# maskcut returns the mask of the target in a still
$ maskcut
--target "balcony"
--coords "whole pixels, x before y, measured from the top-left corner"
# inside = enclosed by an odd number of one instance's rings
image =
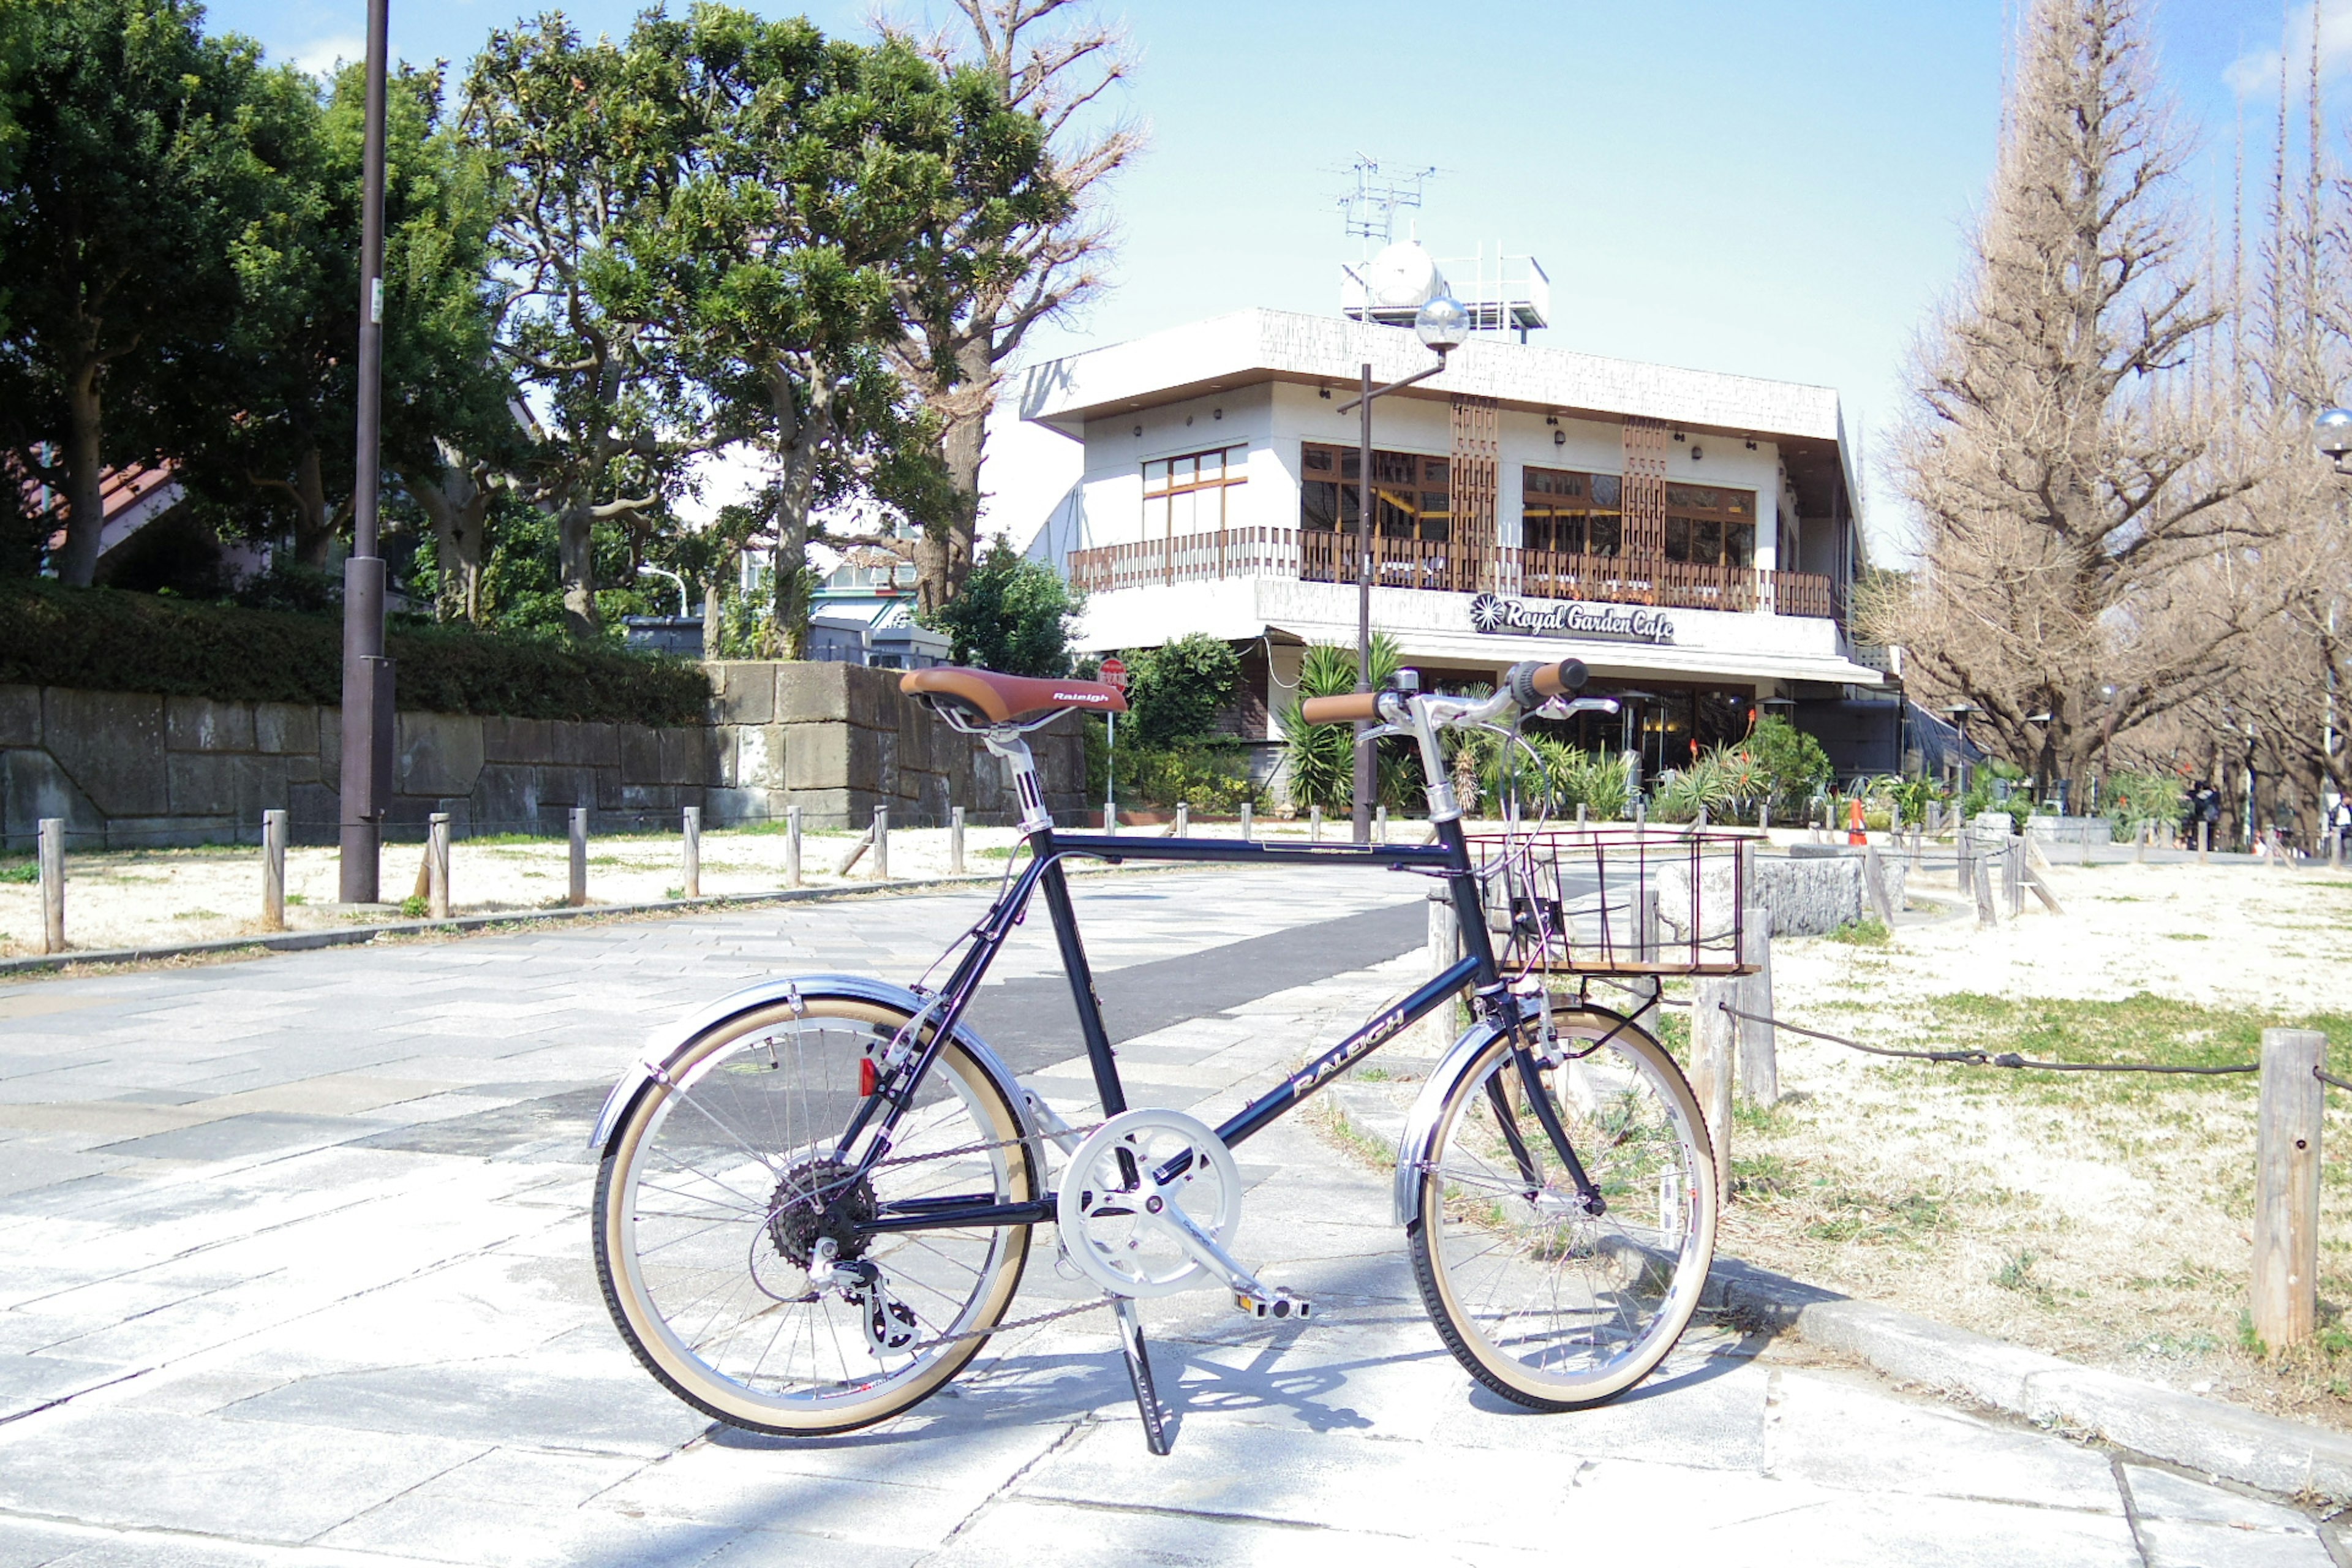
[[[1490,544],[1377,537],[1372,542],[1373,582],[1379,586],[1462,593],[1499,592],[1525,597],[1585,601],[1844,619],[1843,594],[1829,576],[1639,558],[1559,553]],[[1354,534],[1255,525],[1077,551],[1068,558],[1071,584],[1088,593],[1235,578],[1276,577],[1319,583],[1354,584],[1360,572]]]

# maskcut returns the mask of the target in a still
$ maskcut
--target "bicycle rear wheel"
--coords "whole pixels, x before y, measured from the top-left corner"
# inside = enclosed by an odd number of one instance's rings
[[[1665,1357],[1696,1312],[1713,1254],[1717,1199],[1716,1173],[1702,1113],[1679,1068],[1650,1035],[1609,1015],[1561,1009],[1553,1017],[1565,1064],[1537,1075],[1541,1089],[1607,1208],[1589,1216],[1547,1138],[1507,1038],[1493,1042],[1449,1089],[1408,1233],[1409,1254],[1429,1315],[1454,1355],[1481,1384],[1534,1409],[1570,1410],[1606,1401],[1635,1384]]]
[[[872,1425],[910,1407],[953,1376],[977,1353],[1013,1298],[1030,1244],[1029,1226],[895,1231],[837,1243],[842,1258],[871,1267],[877,1290],[811,1289],[809,1273],[830,1206],[870,1215],[877,1205],[953,1194],[1022,1203],[1037,1193],[1037,1171],[1014,1110],[993,1077],[951,1042],[944,1048],[898,1130],[887,1162],[854,1186],[833,1145],[859,1101],[860,1063],[896,1036],[908,1015],[862,1000],[804,996],[796,1009],[780,1003],[717,1024],[676,1058],[627,1112],[600,1168],[593,1215],[597,1268],[614,1322],[643,1364],[683,1400],[722,1420],[761,1432],[816,1436]]]

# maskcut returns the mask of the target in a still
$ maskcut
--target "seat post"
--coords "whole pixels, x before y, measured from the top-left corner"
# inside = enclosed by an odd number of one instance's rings
[[[1008,726],[994,726],[984,731],[984,741],[990,751],[1004,761],[1022,811],[1018,825],[1024,835],[1049,830],[1055,826],[1046,806],[1030,748],[1019,729]]]

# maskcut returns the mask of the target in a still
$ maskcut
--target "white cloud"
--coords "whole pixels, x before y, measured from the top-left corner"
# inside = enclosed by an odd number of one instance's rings
[[[356,33],[326,37],[295,47],[287,56],[299,69],[314,76],[323,76],[332,72],[341,62],[364,60],[366,46],[365,37]]]
[[[2240,100],[2268,96],[2279,81],[2284,54],[2294,91],[2308,78],[2315,6],[2307,3],[2297,6],[2288,17],[2284,43],[2265,45],[2242,54],[2222,70],[2223,81]],[[2339,5],[2326,15],[2320,23],[2319,47],[2322,76],[2333,79],[2352,66],[2352,16]]]

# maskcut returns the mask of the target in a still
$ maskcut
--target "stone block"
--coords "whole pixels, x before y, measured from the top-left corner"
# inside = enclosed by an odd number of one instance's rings
[[[261,703],[253,706],[256,748],[263,753],[315,756],[320,743],[320,710],[309,705]]]
[[[782,819],[792,798],[782,790],[731,788],[711,789],[704,793],[705,827],[761,824]]]
[[[256,729],[252,706],[238,702],[226,702],[194,697],[166,698],[166,746],[172,752],[249,752],[256,750]]]
[[[782,820],[785,805],[797,805],[803,809],[804,826],[811,828],[864,828],[871,824],[871,797],[862,792],[844,789],[792,790],[776,807],[771,820]]]
[[[658,781],[668,785],[699,785],[708,783],[711,773],[713,749],[710,731],[705,727],[669,727],[657,731],[660,765]]]
[[[826,721],[847,721],[850,718],[848,665],[824,662],[793,662],[776,665],[774,721],[794,725]]]
[[[548,752],[540,757],[520,760],[552,763],[566,765],[586,764],[591,761],[590,747],[586,733],[590,726],[581,721],[555,721],[550,722],[549,735],[551,745]]]
[[[780,789],[787,787],[785,766],[787,727],[780,725],[734,726],[725,731],[729,741],[726,768],[731,768],[731,775],[726,782],[729,787],[750,789]]]
[[[238,826],[229,815],[179,816],[170,814],[152,816],[118,816],[110,818],[105,830],[105,846],[110,848],[146,848],[192,847],[200,845],[234,843],[239,840]]]
[[[583,724],[583,743],[586,752],[586,761],[590,765],[617,769],[620,764],[619,732],[621,726],[612,723],[596,722]]]
[[[25,748],[0,751],[0,841],[15,851],[33,848],[41,818],[63,817],[72,833],[96,834],[103,830],[107,819],[46,751]]]
[[[483,719],[485,761],[503,763],[537,763],[553,761],[552,722],[547,721],[492,717]]]
[[[898,690],[902,672],[863,666],[843,666],[848,721],[864,728],[895,731],[898,728],[902,710],[912,705]]]
[[[730,724],[767,724],[776,719],[777,666],[773,661],[714,661],[704,666],[711,679],[714,693],[711,710],[713,722]]]
[[[439,796],[468,796],[486,762],[481,719],[471,716],[404,712],[396,717],[394,789],[400,795]]]
[[[167,759],[169,809],[173,815],[235,815],[239,793],[238,767],[251,758],[192,752],[172,753]]]
[[[313,845],[337,843],[340,837],[340,798],[331,789],[317,784],[291,784],[289,792],[289,830],[292,842]]]
[[[0,685],[0,747],[31,747],[40,744],[41,721],[41,692],[39,688],[31,686]]]
[[[623,782],[632,784],[647,784],[662,782],[662,763],[661,745],[656,731],[650,726],[631,724],[619,726],[620,769]]]
[[[94,805],[110,816],[159,816],[168,814],[168,785],[164,764],[164,702],[159,696],[46,688],[43,692],[43,735],[45,747]]]
[[[928,772],[934,767],[935,740],[940,750],[945,750],[945,742],[955,738],[937,719],[917,703],[903,700],[899,703],[898,755],[900,766]]]
[[[884,738],[876,731],[838,723],[814,723],[786,726],[786,784],[792,790],[860,789],[872,793],[884,773]]]

